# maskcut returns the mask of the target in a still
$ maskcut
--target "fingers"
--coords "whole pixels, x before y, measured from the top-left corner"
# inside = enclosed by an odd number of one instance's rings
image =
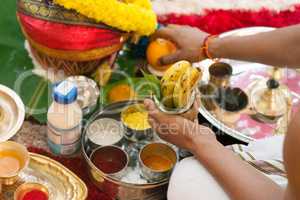
[[[167,118],[168,120],[168,116],[167,116],[158,110],[156,106],[152,100],[150,99],[145,99],[144,102],[145,107],[147,110],[149,114],[149,117],[158,122],[162,122],[166,120]]]
[[[183,60],[183,52],[180,50],[179,50],[174,53],[163,57],[159,59],[159,64],[162,65],[167,65],[172,64],[178,61]]]
[[[200,92],[197,92],[196,97],[196,101],[195,101],[193,106],[195,110],[196,108],[197,112],[199,108],[200,108],[201,104],[201,97],[199,93]]]
[[[151,41],[156,39],[161,38],[169,40],[177,44],[176,39],[174,32],[171,28],[165,27],[167,28],[162,28],[158,30],[152,35],[150,39]]]
[[[154,103],[151,99],[146,99],[144,100],[144,104],[145,108],[149,111],[147,112],[153,112],[157,111],[157,109]]]
[[[197,94],[196,99],[194,103],[192,108],[187,112],[181,115],[183,117],[191,121],[195,121],[197,119],[199,111],[199,108],[201,103],[200,94]]]

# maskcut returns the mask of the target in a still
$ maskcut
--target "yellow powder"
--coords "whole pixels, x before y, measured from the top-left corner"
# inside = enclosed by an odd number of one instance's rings
[[[145,110],[145,112],[136,111],[138,112],[134,112],[126,114],[125,114],[123,118],[123,122],[130,128],[136,130],[145,130],[151,128],[151,127],[148,121],[148,114]]]

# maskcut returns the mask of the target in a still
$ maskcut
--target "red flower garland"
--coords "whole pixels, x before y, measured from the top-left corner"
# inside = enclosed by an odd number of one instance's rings
[[[175,24],[188,25],[200,28],[202,30],[212,34],[220,34],[220,33],[239,28],[254,26],[259,26],[282,27],[300,23],[300,5],[296,6],[294,10],[288,10],[280,12],[271,11],[266,9],[263,9],[259,11],[239,10],[206,10],[206,14],[202,15],[182,15],[172,14],[164,16],[160,16],[159,19],[160,23],[165,24]]]

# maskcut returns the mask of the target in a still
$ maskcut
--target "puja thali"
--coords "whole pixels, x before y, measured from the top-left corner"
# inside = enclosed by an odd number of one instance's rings
[[[124,109],[142,103],[141,101],[125,101],[111,104],[105,107],[93,116],[91,118],[86,125],[82,138],[82,151],[87,164],[90,176],[96,186],[101,190],[108,194],[111,198],[121,200],[133,199],[144,200],[161,200],[165,199],[169,178],[169,174],[163,178],[152,180],[145,178],[141,175],[143,168],[141,167],[139,153],[147,144],[159,143],[160,144],[167,144],[159,139],[153,131],[153,137],[149,137],[149,129],[145,131],[144,137],[133,137],[130,130],[125,129],[121,129],[120,130],[126,134],[122,140],[115,140],[114,146],[100,146],[100,149],[107,147],[109,148],[118,147],[117,150],[123,150],[128,153],[129,161],[127,167],[122,171],[122,175],[118,174],[108,174],[99,169],[93,161],[93,156],[99,147],[95,147],[95,142],[91,142],[89,136],[89,127],[93,127],[92,123],[103,121],[107,125],[110,118],[113,123],[110,129],[119,130],[119,129],[116,125],[116,121],[122,123],[122,117]],[[177,151],[176,147],[169,145],[176,153]],[[114,132],[110,132],[111,135],[116,133]],[[103,132],[102,127],[100,132]],[[143,134],[138,132],[137,134]],[[175,165],[177,161],[173,164]]]
[[[49,193],[49,200],[85,200],[87,197],[87,189],[85,184],[72,172],[60,164],[53,160],[44,156],[34,153],[30,153],[30,161],[28,166],[25,170],[21,172],[20,176],[20,180],[14,185],[6,188],[4,188],[4,200],[14,200],[14,193],[17,187],[24,183],[36,183],[40,184],[44,186],[48,189]]]
[[[232,75],[230,78],[230,87],[235,88],[240,88],[248,97],[249,102],[246,108],[237,112],[229,112],[225,111],[219,107],[213,110],[208,109],[202,104],[199,110],[202,116],[208,123],[217,128],[221,132],[229,135],[243,142],[248,143],[252,141],[272,136],[278,134],[283,134],[286,130],[282,131],[287,125],[287,119],[278,120],[278,123],[269,123],[257,120],[253,116],[253,106],[250,101],[254,98],[251,92],[252,86],[261,81],[267,82],[271,77],[274,70],[274,67],[269,66],[257,63],[244,62],[235,60],[223,59],[217,62],[228,63],[232,68]],[[290,95],[291,109],[290,107],[291,116],[298,110],[300,102],[300,75],[296,70],[284,68],[278,70],[281,77],[279,78],[278,82],[288,90]],[[273,28],[263,27],[253,27],[249,28],[245,28],[236,30],[222,34],[220,37],[234,36],[238,36],[242,37],[248,35],[274,30]],[[215,62],[211,60],[205,60],[195,65],[202,69],[204,74],[201,84],[208,84],[210,77],[208,68]]]

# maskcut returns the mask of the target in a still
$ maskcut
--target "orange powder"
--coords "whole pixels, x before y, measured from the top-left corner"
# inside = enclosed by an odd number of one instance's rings
[[[171,169],[173,165],[173,162],[170,160],[162,156],[156,155],[153,155],[146,157],[143,161],[145,165],[149,168],[153,170],[160,171],[166,171]]]
[[[1,152],[0,153],[0,177],[11,177],[17,175],[17,174],[21,167],[21,164],[20,159],[16,153],[12,151],[3,151]]]

